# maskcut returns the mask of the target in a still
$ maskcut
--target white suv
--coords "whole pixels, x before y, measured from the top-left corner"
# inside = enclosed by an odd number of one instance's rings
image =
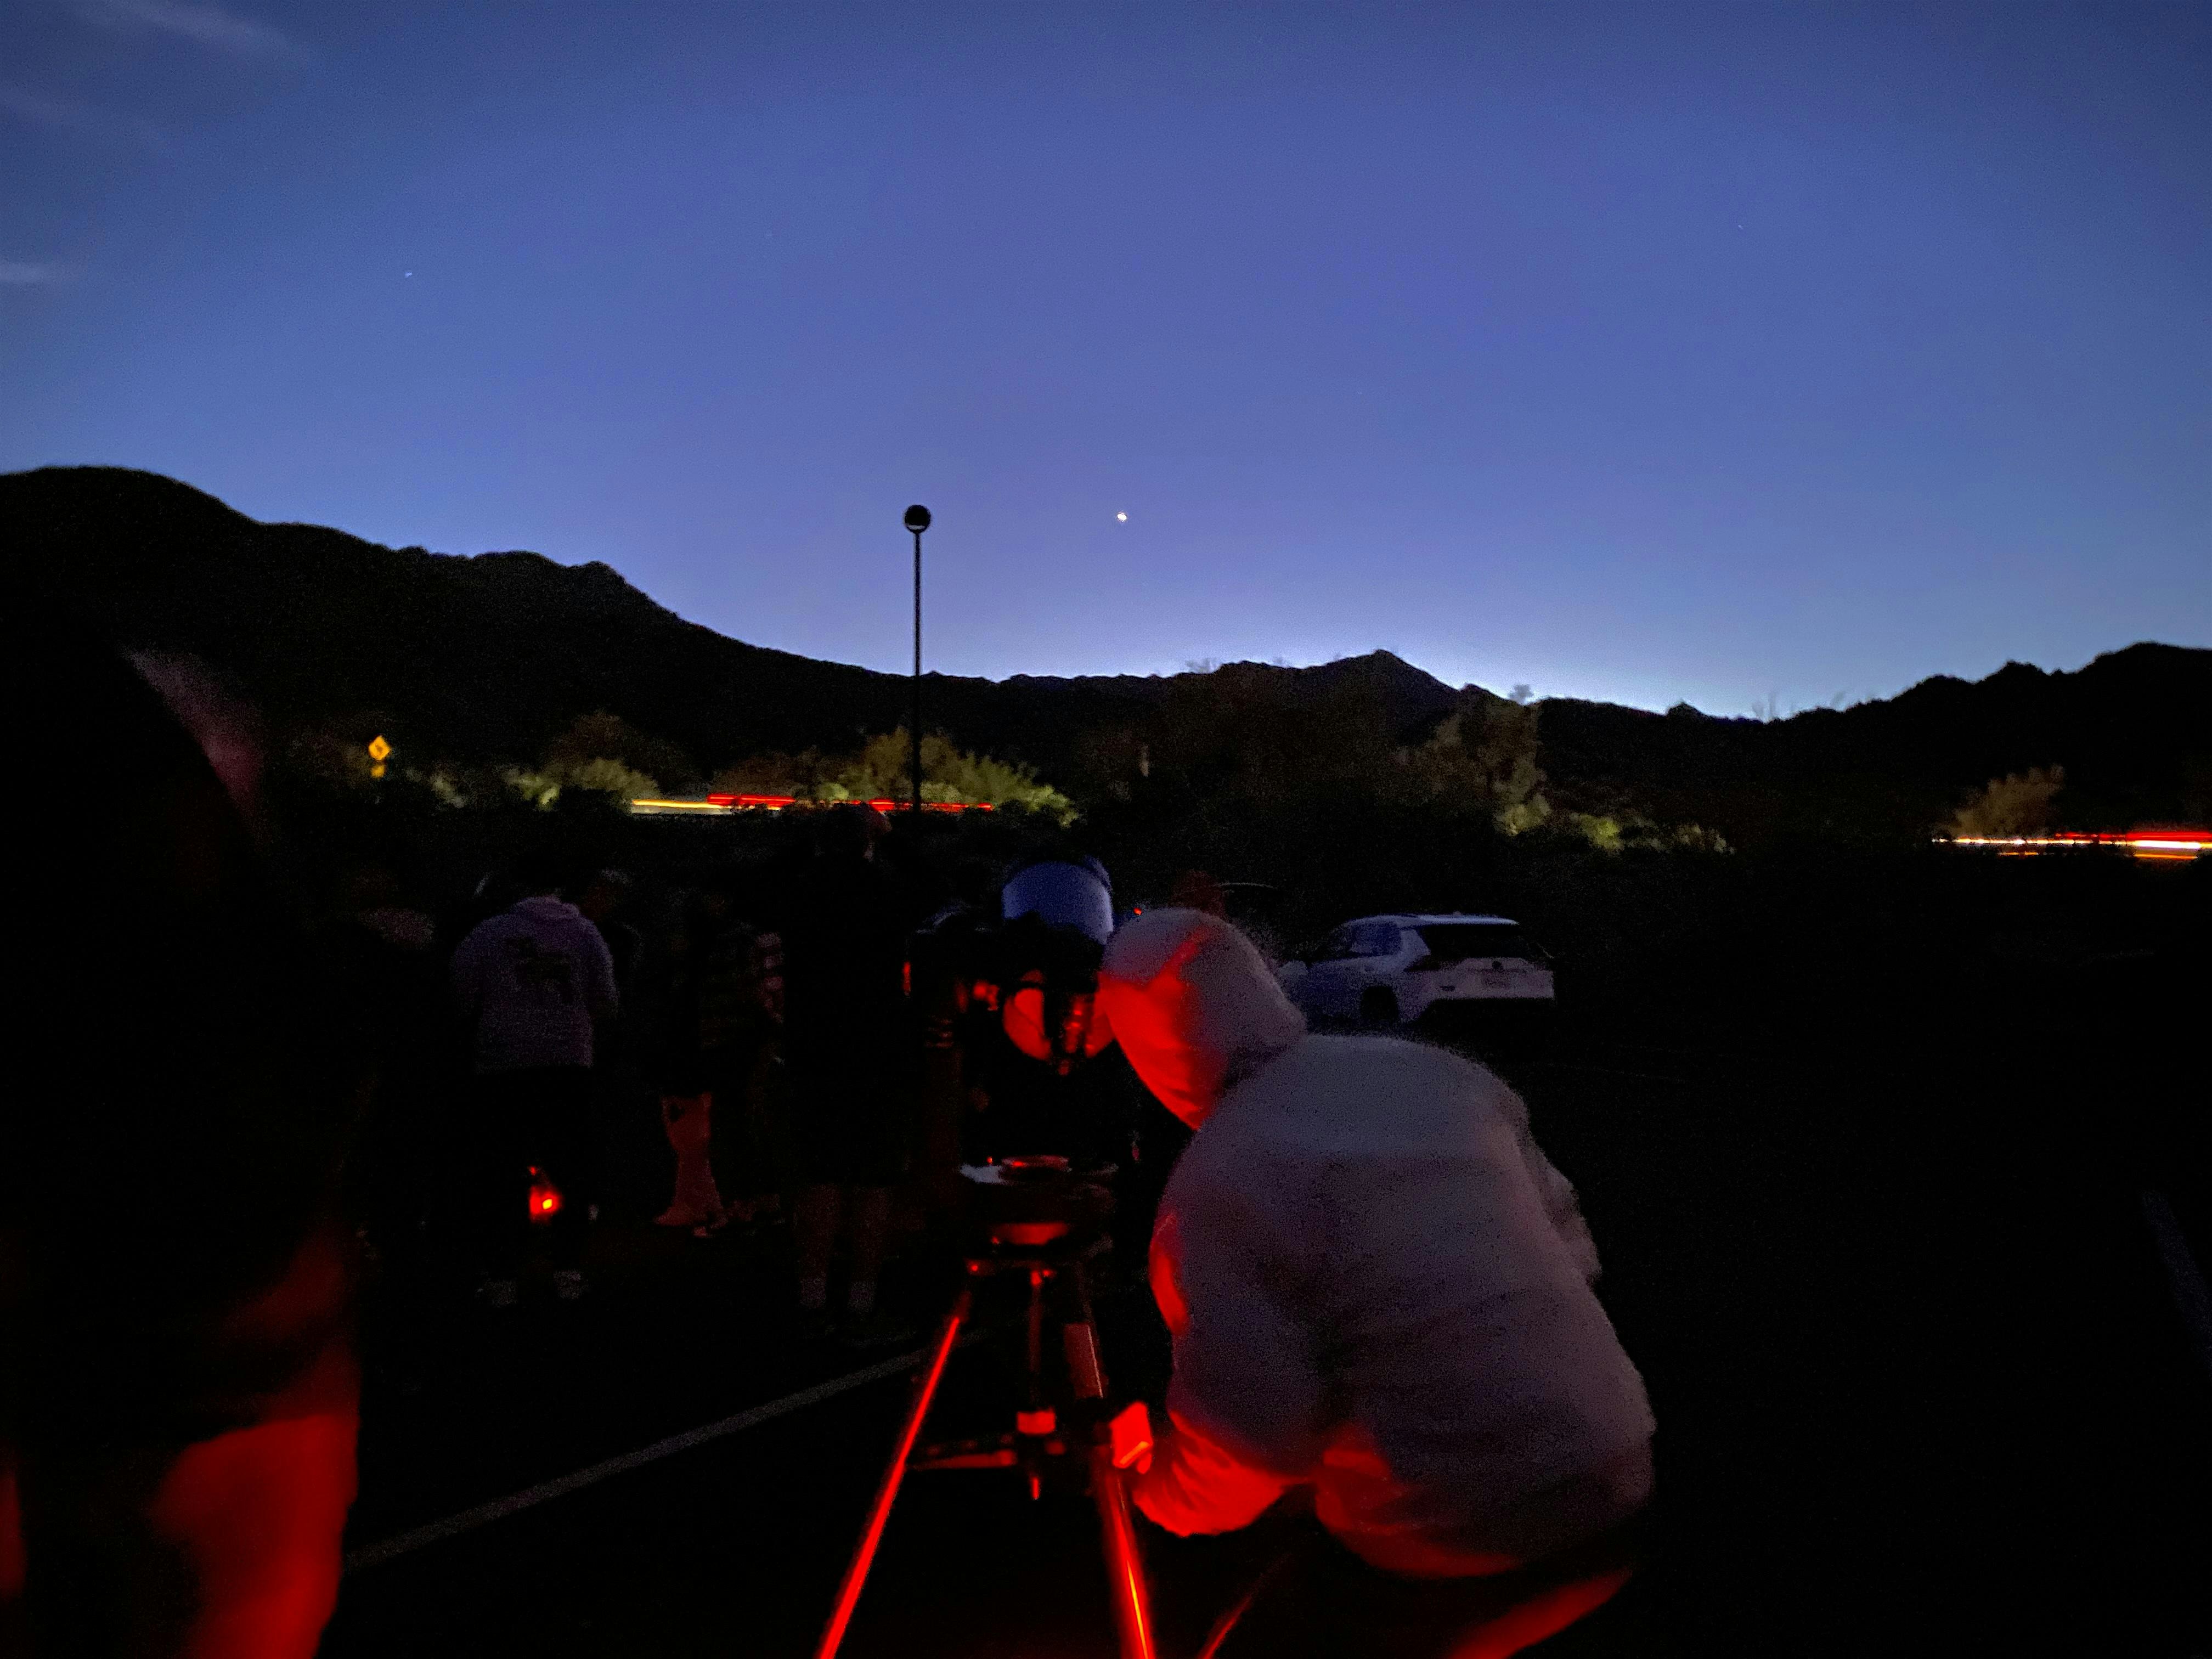
[[[1336,928],[1311,956],[1285,963],[1279,971],[1285,990],[1310,1018],[1386,1026],[1416,1021],[1437,1006],[1506,1001],[1551,1005],[1555,996],[1549,957],[1524,936],[1516,922],[1499,916],[1453,914],[1380,915],[1359,919]]]

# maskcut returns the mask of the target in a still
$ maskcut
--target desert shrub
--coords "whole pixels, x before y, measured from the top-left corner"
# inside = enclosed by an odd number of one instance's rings
[[[1952,834],[1962,836],[2005,836],[2035,834],[2051,828],[2057,821],[2053,805],[2064,783],[2063,768],[2054,765],[1992,780],[1960,806],[1948,827]]]
[[[617,763],[635,776],[652,781],[645,793],[657,793],[660,787],[685,788],[696,784],[700,774],[679,746],[638,729],[617,715],[603,711],[579,717],[547,747],[546,770],[569,779],[571,787],[599,788],[601,785],[582,781],[584,769],[603,763]],[[602,769],[593,775],[612,785],[615,774]],[[619,793],[627,785],[603,788],[602,793]]]
[[[564,791],[624,802],[635,798],[655,796],[662,793],[657,780],[609,757],[595,757],[586,759],[549,763],[540,769],[508,768],[501,775],[507,788],[539,810],[550,810],[560,801]]]

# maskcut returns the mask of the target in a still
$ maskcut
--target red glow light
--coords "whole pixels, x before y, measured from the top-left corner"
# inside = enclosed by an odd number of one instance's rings
[[[563,1200],[562,1193],[538,1167],[530,1168],[529,1212],[533,1222],[549,1221],[562,1209]]]
[[[1125,1408],[1109,1422],[1114,1467],[1124,1470],[1138,1468],[1148,1468],[1155,1444],[1146,1403],[1137,1401]]]

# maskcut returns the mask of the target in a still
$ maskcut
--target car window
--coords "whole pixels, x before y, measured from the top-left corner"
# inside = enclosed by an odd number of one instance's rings
[[[1441,963],[1451,963],[1474,957],[1512,957],[1534,961],[1542,957],[1516,925],[1498,923],[1434,923],[1419,925],[1417,929],[1428,951]]]
[[[1355,929],[1349,925],[1334,929],[1322,942],[1313,959],[1318,961],[1341,960],[1355,954],[1352,943]]]
[[[1397,954],[1401,944],[1401,930],[1396,924],[1386,921],[1360,923],[1350,930],[1352,934],[1352,953],[1361,957],[1384,957]]]

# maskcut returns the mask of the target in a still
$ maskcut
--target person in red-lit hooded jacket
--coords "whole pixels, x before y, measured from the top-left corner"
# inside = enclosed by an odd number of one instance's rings
[[[339,1164],[358,1093],[341,1006],[266,874],[236,796],[153,690],[113,652],[35,608],[18,605],[0,627],[8,706],[39,711],[17,735],[17,777],[40,784],[89,764],[119,781],[93,803],[63,808],[20,792],[10,823],[37,847],[9,919],[38,948],[6,1003],[9,1085],[0,1094],[0,1654],[309,1659],[337,1598],[343,1523],[354,1491],[357,1382],[349,1322],[349,1242],[336,1218]]]
[[[1143,1512],[1178,1534],[1240,1528],[1298,1489],[1333,1540],[1306,1581],[1335,1587],[1300,1635],[1309,1650],[1498,1656],[1541,1639],[1610,1596],[1632,1571],[1633,1522],[1652,1494],[1652,1419],[1642,1382],[1591,1290],[1597,1259],[1571,1188],[1534,1143],[1521,1100],[1487,1069],[1436,1048],[1392,1038],[1310,1035],[1257,950],[1227,921],[1193,909],[1162,909],[1136,919],[1115,935],[1104,957],[1099,998],[1117,1042],[1147,1087],[1198,1133],[1167,1185],[1151,1252],[1154,1290],[1175,1342],[1168,1428],[1134,1494]]]

